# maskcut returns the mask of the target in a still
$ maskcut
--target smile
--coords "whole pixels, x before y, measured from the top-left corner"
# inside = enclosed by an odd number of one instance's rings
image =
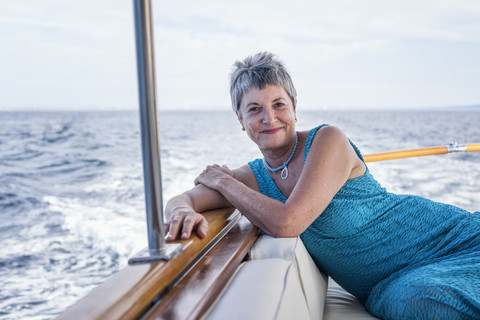
[[[261,133],[266,134],[273,134],[279,132],[281,130],[282,130],[281,126],[280,128],[277,128],[265,130],[261,131]]]

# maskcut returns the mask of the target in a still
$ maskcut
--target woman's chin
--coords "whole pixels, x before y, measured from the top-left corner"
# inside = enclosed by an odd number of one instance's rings
[[[270,150],[282,147],[284,144],[285,143],[281,140],[279,139],[263,139],[259,141],[258,140],[257,144],[261,150]]]

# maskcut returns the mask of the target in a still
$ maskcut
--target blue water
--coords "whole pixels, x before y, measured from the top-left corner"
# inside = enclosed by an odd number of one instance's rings
[[[128,258],[147,246],[138,112],[0,112],[0,319],[52,319],[115,272],[126,265]],[[480,143],[480,111],[359,111],[353,112],[307,111],[298,113],[298,130],[305,130],[323,122],[336,125],[343,129],[365,154],[392,150],[445,145],[451,142],[468,143]],[[259,152],[242,131],[233,113],[220,111],[176,112],[160,112],[163,184],[165,200],[192,186],[194,177],[208,164],[219,163],[237,167],[258,156]],[[437,200],[457,205],[471,211],[480,210],[480,153],[458,154],[398,160],[369,164],[371,171],[383,185],[394,192],[419,194]]]

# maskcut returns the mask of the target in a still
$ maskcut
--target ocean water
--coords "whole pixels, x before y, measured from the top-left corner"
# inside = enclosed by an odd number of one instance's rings
[[[141,153],[138,112],[0,112],[0,319],[52,319],[126,264],[128,259],[147,245]],[[366,154],[396,150],[445,145],[451,143],[480,143],[480,111],[305,111],[298,114],[298,130],[306,130],[324,122],[342,128],[353,142]],[[165,200],[193,186],[193,179],[207,164],[220,163],[236,168],[261,154],[245,135],[232,112],[214,111],[177,112],[166,111],[159,114],[164,196]],[[393,192],[416,194],[456,205],[471,211],[480,211],[480,153],[465,153],[387,161],[369,164],[370,170],[383,185]]]

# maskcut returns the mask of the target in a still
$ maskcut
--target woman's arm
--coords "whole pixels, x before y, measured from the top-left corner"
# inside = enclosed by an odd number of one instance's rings
[[[324,127],[318,131],[310,149],[308,157],[301,175],[291,194],[285,203],[268,197],[248,187],[224,172],[224,168],[217,166],[211,166],[198,177],[196,182],[218,191],[234,206],[242,212],[253,223],[262,229],[266,233],[276,237],[291,237],[300,235],[325,209],[338,191],[348,179],[359,176],[365,172],[365,166],[357,156],[350,143],[341,130],[334,127]]]
[[[208,223],[201,213],[208,210],[231,207],[232,205],[222,194],[215,190],[198,183],[194,188],[174,197],[168,201],[165,212],[166,220],[165,224],[166,238],[167,241],[175,240],[180,232],[182,239],[188,239],[191,235],[192,231],[196,231],[200,238],[204,238],[208,230]],[[258,186],[255,177],[247,165],[232,171],[226,169],[225,173],[241,181],[244,186],[258,190]]]

